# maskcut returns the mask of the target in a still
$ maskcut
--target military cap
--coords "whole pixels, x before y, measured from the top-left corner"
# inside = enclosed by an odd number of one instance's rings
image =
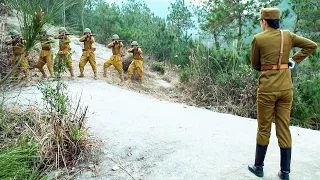
[[[91,33],[91,30],[89,28],[85,28],[84,31],[84,33]]]
[[[261,10],[260,19],[280,19],[280,9],[276,8],[262,8]]]
[[[41,30],[40,30],[39,34],[47,34],[47,31],[43,29]]]
[[[137,41],[133,41],[131,44],[131,46],[138,46],[138,45]]]
[[[20,34],[17,30],[13,30],[9,32],[9,35],[13,36],[17,35],[21,35]]]
[[[67,31],[65,27],[60,27],[59,30],[59,32],[63,33],[67,33]]]
[[[116,34],[115,33],[112,37],[112,39],[116,39],[115,40],[119,39],[119,36]]]

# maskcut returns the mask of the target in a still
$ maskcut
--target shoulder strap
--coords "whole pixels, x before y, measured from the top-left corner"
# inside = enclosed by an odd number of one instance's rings
[[[277,68],[279,71],[280,67],[283,55],[283,51],[284,37],[284,33],[281,29],[280,31],[281,35],[281,41],[280,50],[280,54],[277,67]]]

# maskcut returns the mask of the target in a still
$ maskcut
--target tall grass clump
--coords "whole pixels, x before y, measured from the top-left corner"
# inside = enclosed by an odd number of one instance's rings
[[[35,143],[24,143],[11,147],[6,150],[0,151],[0,178],[3,179],[9,178],[24,179],[27,177],[32,177],[36,176],[37,171],[36,170],[36,164],[38,161],[37,151],[37,147]]]
[[[242,116],[251,117],[256,117],[255,106],[256,102],[255,97],[257,85],[257,74],[250,66],[247,60],[245,59],[247,51],[240,55],[234,51],[225,49],[218,50],[204,47],[203,45],[199,45],[192,54],[190,66],[182,70],[181,81],[186,83],[189,88],[186,88],[190,95],[189,100],[202,106],[212,106],[217,110],[223,112],[231,113]]]

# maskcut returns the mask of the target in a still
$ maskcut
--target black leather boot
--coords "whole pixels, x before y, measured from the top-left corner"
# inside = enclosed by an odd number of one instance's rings
[[[254,174],[259,177],[263,177],[264,175],[263,171],[264,161],[267,150],[268,145],[265,145],[265,146],[257,144],[256,147],[255,160],[255,164],[253,165],[249,165],[248,167],[249,171],[253,173]]]
[[[279,178],[282,180],[287,180],[291,179],[289,177],[290,170],[291,158],[291,150],[293,149],[289,148],[280,148],[281,158],[280,165],[281,169],[279,173],[278,174]]]

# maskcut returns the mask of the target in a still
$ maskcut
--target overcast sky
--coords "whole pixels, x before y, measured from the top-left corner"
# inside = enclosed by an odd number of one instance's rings
[[[155,15],[165,18],[168,14],[168,7],[171,5],[169,4],[175,2],[175,0],[143,0],[148,6],[151,10],[151,11],[155,13]],[[123,0],[104,0],[106,1],[110,3],[116,2],[114,3],[119,3]],[[195,1],[193,0],[185,0],[186,3],[189,3]]]

